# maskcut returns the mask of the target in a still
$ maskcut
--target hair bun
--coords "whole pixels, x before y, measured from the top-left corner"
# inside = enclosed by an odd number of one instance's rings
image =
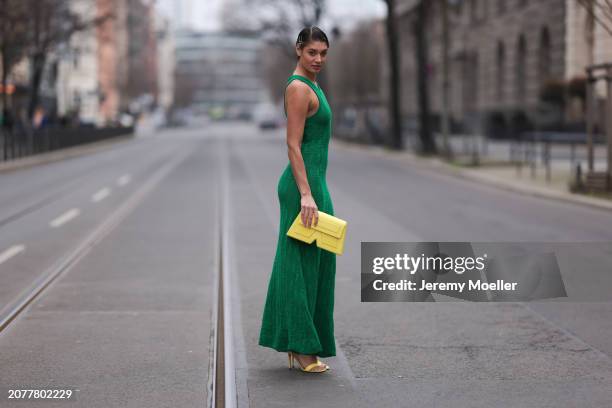
[[[300,32],[297,38],[296,45],[300,46],[307,43],[311,41],[318,41],[325,42],[329,48],[329,42],[327,36],[319,27],[315,26],[310,26],[308,27],[304,27]]]

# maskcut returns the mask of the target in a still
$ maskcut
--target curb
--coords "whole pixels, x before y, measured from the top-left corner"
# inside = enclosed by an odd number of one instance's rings
[[[0,173],[5,173],[52,162],[96,152],[104,150],[106,148],[112,147],[122,142],[126,142],[130,140],[134,139],[135,133],[131,133],[126,135],[118,136],[109,139],[61,149],[49,152],[37,154],[7,161],[0,163]]]
[[[589,206],[593,208],[612,211],[612,201],[598,198],[581,196],[569,192],[565,192],[539,187],[519,184],[511,182],[506,179],[480,173],[476,170],[467,170],[454,167],[437,158],[428,159],[418,157],[413,153],[406,151],[396,152],[379,146],[357,145],[353,143],[336,139],[334,142],[336,146],[349,150],[356,150],[368,153],[374,155],[382,156],[424,169],[441,171],[448,175],[466,180],[474,181],[504,190],[519,193],[526,195]]]

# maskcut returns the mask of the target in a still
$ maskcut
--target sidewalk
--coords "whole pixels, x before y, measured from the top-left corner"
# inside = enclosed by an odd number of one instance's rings
[[[551,166],[551,181],[547,183],[545,177],[545,169],[539,165],[536,170],[536,177],[531,178],[531,170],[528,165],[523,166],[520,174],[515,166],[508,164],[487,164],[476,167],[472,167],[450,164],[437,157],[428,158],[419,156],[409,150],[396,152],[383,147],[356,144],[338,139],[333,139],[334,145],[342,149],[357,150],[380,156],[406,164],[415,166],[474,181],[499,188],[524,194],[577,204],[587,205],[596,208],[607,210],[612,210],[612,196],[608,199],[582,194],[569,192],[568,183],[571,176],[569,166],[562,164]]]
[[[57,161],[80,156],[96,152],[115,147],[124,142],[128,142],[134,139],[134,133],[124,135],[94,142],[77,145],[22,157],[6,161],[0,161],[0,173],[3,173]]]

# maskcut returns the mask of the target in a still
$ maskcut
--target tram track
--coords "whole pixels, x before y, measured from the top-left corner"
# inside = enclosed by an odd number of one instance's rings
[[[215,281],[212,287],[212,317],[211,321],[209,375],[207,387],[207,399],[206,406],[215,408],[236,407],[237,398],[233,355],[234,351],[233,342],[230,299],[229,276],[231,266],[229,243],[230,238],[229,189],[229,167],[226,141],[220,140],[218,160],[217,207],[215,221],[216,246],[215,251]],[[188,149],[183,151],[172,160],[159,168],[154,174],[102,223],[95,228],[78,246],[67,253],[44,272],[27,288],[0,310],[0,335],[6,330],[56,281],[88,254],[91,249],[117,227],[145,198],[159,183],[168,174],[184,160],[191,153]],[[25,209],[20,212],[22,216],[28,213]],[[37,205],[43,205],[42,199]],[[34,205],[27,208],[34,210]],[[147,169],[154,168],[152,164]],[[160,161],[156,160],[154,166]]]
[[[212,355],[209,374],[208,403],[208,408],[233,408],[237,406],[237,395],[234,359],[233,331],[232,322],[230,276],[231,270],[230,243],[230,221],[229,158],[227,150],[227,140],[220,139],[220,152],[218,156],[219,182],[217,186],[217,201],[216,228],[218,235],[217,247],[215,251],[217,258],[214,288],[216,292],[213,300],[214,304],[210,347]]]

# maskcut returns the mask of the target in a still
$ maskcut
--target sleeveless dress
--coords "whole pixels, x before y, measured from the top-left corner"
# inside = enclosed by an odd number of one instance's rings
[[[308,244],[287,236],[287,231],[301,209],[301,196],[289,162],[278,180],[277,191],[280,207],[280,221],[276,253],[269,279],[258,344],[281,352],[292,351],[302,354],[311,354],[323,357],[336,356],[333,315],[336,262],[336,254],[318,248],[315,242]],[[301,148],[309,185],[318,210],[334,215],[334,209],[325,178],[327,169],[328,147],[331,135],[332,112],[324,94],[320,88],[306,77],[292,74],[287,81],[287,85],[294,80],[300,80],[308,84],[318,97],[319,107],[315,114],[306,118]]]

